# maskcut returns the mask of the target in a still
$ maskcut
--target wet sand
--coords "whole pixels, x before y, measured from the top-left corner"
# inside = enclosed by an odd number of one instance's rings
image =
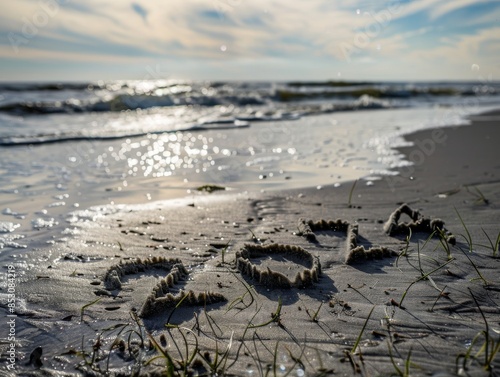
[[[159,375],[167,370],[170,360],[179,375],[195,370],[201,375],[330,375],[402,375],[408,367],[411,375],[495,375],[500,367],[500,357],[490,351],[491,361],[481,348],[485,342],[484,330],[489,329],[489,338],[498,344],[500,304],[499,257],[491,248],[487,235],[494,244],[499,233],[500,173],[500,153],[496,145],[500,137],[498,113],[476,118],[470,126],[420,132],[407,136],[416,146],[400,149],[417,164],[402,169],[399,177],[385,178],[370,185],[363,182],[263,194],[199,193],[188,198],[140,205],[102,207],[75,213],[74,220],[53,246],[33,251],[34,263],[25,262],[26,273],[17,281],[16,325],[17,369],[23,375],[102,375],[109,370],[116,375],[144,374]],[[404,214],[393,227],[385,224],[404,202],[414,211],[414,220]],[[43,349],[41,369],[29,355],[37,346]],[[2,368],[6,363],[6,342],[2,341]],[[162,348],[165,356],[150,362],[157,354],[155,346]],[[468,231],[472,240],[472,253],[468,241]]]

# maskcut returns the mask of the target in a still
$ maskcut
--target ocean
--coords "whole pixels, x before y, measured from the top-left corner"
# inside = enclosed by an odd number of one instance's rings
[[[169,80],[151,81],[119,81],[84,83],[0,83],[0,248],[5,253],[54,241],[56,236],[71,228],[66,220],[77,210],[83,218],[86,208],[114,204],[134,204],[197,195],[196,187],[206,184],[217,184],[235,192],[252,191],[259,192],[294,188],[344,184],[359,178],[363,184],[374,185],[382,176],[397,174],[396,168],[410,164],[396,148],[405,145],[404,135],[421,129],[468,124],[467,117],[498,107],[500,103],[500,82],[384,83],[352,82],[193,82]]]

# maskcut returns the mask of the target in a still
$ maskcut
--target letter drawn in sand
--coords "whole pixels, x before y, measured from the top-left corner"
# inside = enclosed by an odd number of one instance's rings
[[[361,245],[358,245],[357,239],[358,231],[358,225],[348,223],[350,222],[340,219],[327,221],[322,219],[318,221],[299,219],[298,227],[299,229],[300,235],[305,237],[311,242],[318,243],[315,232],[326,231],[339,232],[344,234],[347,238],[347,244],[345,250],[345,264],[353,264],[361,262],[365,260],[374,259],[380,259],[387,257],[396,256],[395,252],[385,247],[372,247],[368,249]]]
[[[182,263],[179,259],[169,259],[161,257],[152,257],[154,258],[143,260],[139,259],[125,263],[121,263],[111,267],[107,272],[104,278],[105,287],[109,290],[121,290],[123,285],[122,278],[127,275],[142,274],[151,269],[159,269],[169,272],[166,276],[160,280],[146,299],[138,313],[142,317],[149,317],[174,307],[181,302],[186,305],[199,305],[212,304],[226,301],[226,299],[222,294],[211,292],[202,292],[196,293],[191,290],[186,292],[181,289],[177,294],[172,293],[171,289],[181,281],[186,281],[189,273]]]
[[[296,246],[272,244],[265,246],[248,244],[240,251],[236,253],[236,267],[242,273],[252,278],[261,284],[275,288],[288,288],[295,287],[300,288],[309,286],[318,281],[321,273],[321,267],[319,259],[304,249]],[[280,258],[288,268],[280,268]],[[294,262],[296,268],[290,269],[290,262]]]
[[[456,242],[455,236],[445,228],[443,220],[437,218],[433,219],[427,218],[421,215],[420,212],[412,209],[405,203],[392,212],[384,226],[384,232],[390,236],[401,234],[404,235],[408,235],[410,229],[413,233],[418,232],[433,233],[431,232],[443,233],[446,237],[446,241],[450,244],[454,245]],[[400,218],[404,214],[410,217],[411,221],[402,223],[399,222]]]

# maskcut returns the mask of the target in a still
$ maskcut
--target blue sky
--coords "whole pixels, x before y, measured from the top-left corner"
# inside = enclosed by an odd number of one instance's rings
[[[119,0],[16,0],[4,3],[0,20],[0,80],[64,80],[77,81],[117,79],[168,79],[177,78],[203,80],[317,80],[332,79],[355,80],[476,80],[482,78],[500,79],[500,0],[403,0],[390,2],[361,0],[252,0]]]

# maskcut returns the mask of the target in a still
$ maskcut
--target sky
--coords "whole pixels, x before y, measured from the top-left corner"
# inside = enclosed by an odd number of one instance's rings
[[[389,2],[366,0],[75,0],[3,0],[0,22],[0,81],[85,81],[127,79],[259,80],[372,80],[403,81],[500,79],[500,0],[397,0]]]

